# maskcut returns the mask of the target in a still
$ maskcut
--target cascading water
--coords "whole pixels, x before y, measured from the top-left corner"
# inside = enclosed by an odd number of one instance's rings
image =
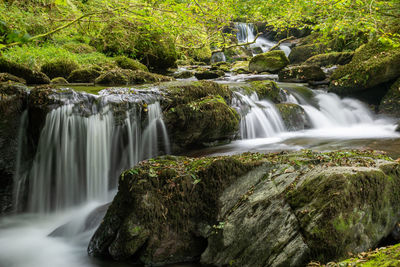
[[[270,101],[264,100],[260,101],[257,94],[255,92],[249,96],[247,96],[238,92],[235,92],[236,96],[234,105],[239,111],[242,117],[240,124],[240,135],[242,139],[246,139],[263,138],[274,136],[278,133],[285,131],[285,127],[283,123],[282,119],[279,113],[275,107]]]
[[[235,24],[237,31],[236,37],[237,36],[238,44],[244,43],[248,43],[253,42],[256,38],[254,25],[250,23],[245,23],[239,22]],[[271,47],[272,47],[277,44],[276,43],[265,38],[261,36],[259,37],[258,37],[254,44],[249,45],[255,52],[255,48],[260,48],[263,53],[269,51]],[[285,52],[285,53],[287,57],[290,53],[291,49],[286,45],[281,44],[279,47],[281,50]]]

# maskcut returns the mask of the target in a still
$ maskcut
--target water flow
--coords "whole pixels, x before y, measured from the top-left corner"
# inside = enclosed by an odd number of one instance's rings
[[[281,117],[274,104],[267,100],[259,100],[258,96],[255,92],[249,96],[242,94],[238,92],[234,92],[236,96],[234,105],[239,112],[241,116],[240,129],[240,135],[242,139],[246,139],[263,138],[274,136],[278,133],[285,131],[285,127]]]
[[[82,116],[74,111],[74,104],[66,105],[51,111],[46,117],[45,124],[41,133],[36,153],[30,169],[26,174],[16,178],[16,203],[16,207],[22,208],[27,202],[27,210],[31,212],[46,213],[53,211],[62,211],[66,209],[88,201],[103,201],[107,198],[109,190],[116,186],[118,175],[122,170],[133,166],[140,160],[158,155],[160,152],[169,153],[169,141],[165,125],[162,119],[162,112],[159,102],[149,104],[145,125],[142,130],[139,111],[135,109],[128,110],[122,125],[117,125],[113,114],[108,105],[101,107],[99,112],[86,117]],[[27,195],[29,199],[23,199],[22,195]],[[17,170],[17,174],[22,172]]]
[[[250,23],[245,23],[239,22],[235,24],[235,26],[237,30],[237,39],[239,44],[253,42],[256,38],[255,32],[256,32],[254,25]],[[261,49],[263,53],[269,51],[272,46],[276,45],[276,42],[271,41],[261,36],[259,37],[258,37],[255,43],[250,45],[250,49],[252,47],[254,52],[254,48],[259,48]],[[286,45],[280,45],[279,47],[280,49],[285,52],[286,56],[290,55],[291,49]]]

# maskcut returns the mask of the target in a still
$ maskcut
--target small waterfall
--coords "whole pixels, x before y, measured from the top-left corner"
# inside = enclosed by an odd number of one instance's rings
[[[267,100],[259,100],[258,96],[255,92],[249,96],[242,94],[238,92],[235,92],[236,98],[236,102],[234,105],[237,109],[242,118],[240,124],[240,135],[242,139],[264,138],[273,136],[286,130],[284,124],[280,115],[273,103]]]
[[[160,152],[169,153],[169,141],[165,125],[162,119],[162,113],[159,101],[147,105],[146,115],[144,126],[141,120],[141,109],[131,108],[125,113],[126,117],[119,125],[116,115],[111,111],[110,105],[106,104],[98,109],[97,113],[87,116],[83,116],[75,111],[76,106],[72,104],[62,106],[48,113],[39,140],[36,153],[30,169],[16,178],[16,206],[20,211],[26,201],[27,209],[32,212],[47,213],[51,211],[61,211],[88,201],[105,201],[110,190],[116,186],[118,175],[122,170],[133,166],[141,160],[158,155]],[[29,199],[23,199],[22,195],[27,195]]]
[[[250,23],[245,23],[239,22],[235,24],[237,31],[236,37],[237,36],[238,44],[252,42],[255,40],[256,36],[256,31],[254,25]],[[257,54],[261,52],[264,53],[269,51],[272,46],[276,45],[276,42],[271,41],[261,36],[259,37],[258,37],[255,43],[250,45],[251,50],[252,48],[253,54]],[[286,56],[290,55],[291,49],[286,45],[282,44],[278,47],[285,52]]]

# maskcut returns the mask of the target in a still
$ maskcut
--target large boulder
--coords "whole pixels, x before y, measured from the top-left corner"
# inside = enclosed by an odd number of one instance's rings
[[[384,96],[388,88],[387,83],[391,83],[400,77],[400,50],[396,48],[388,48],[379,43],[371,42],[357,49],[351,62],[346,65],[338,67],[331,77],[330,91],[343,96],[357,96],[359,95],[365,97],[371,96],[370,98],[377,101],[379,104],[380,99]]]
[[[392,115],[398,117],[400,117],[400,79],[398,79],[391,87],[387,93],[383,98],[379,106],[379,112],[382,113]]]
[[[215,79],[221,77],[225,75],[225,72],[219,69],[217,70],[202,69],[198,69],[195,73],[194,76],[199,80],[211,79]]]
[[[93,83],[101,74],[101,72],[94,68],[86,68],[82,69],[79,69],[72,71],[68,77],[68,81],[72,83]]]
[[[326,45],[319,43],[315,43],[317,44],[307,44],[294,47],[291,51],[288,58],[289,58],[291,64],[299,64],[304,62],[308,59],[318,54],[325,53],[327,50]]]
[[[281,94],[281,89],[277,86],[276,82],[269,80],[266,80],[262,81],[253,81],[250,83],[250,87],[248,87],[248,93],[255,92],[256,92],[260,100],[261,99],[267,99],[275,103],[279,103],[283,101],[283,98]]]
[[[225,142],[233,139],[239,129],[239,116],[235,109],[231,108],[232,93],[227,86],[208,81],[184,82],[165,84],[160,87],[165,96],[163,101],[165,122],[175,151],[191,147],[209,145],[220,142]]]
[[[45,74],[41,72],[33,71],[30,69],[22,65],[8,60],[2,57],[0,57],[0,72],[4,73],[8,73],[16,76],[25,80],[27,84],[47,84],[51,83],[49,77]]]
[[[296,66],[291,66],[286,68],[282,70],[278,73],[280,83],[281,82],[300,82],[317,81],[321,81],[325,79],[326,77],[325,73],[323,71],[319,66],[315,65],[300,65]]]
[[[250,73],[249,66],[249,61],[236,61],[236,62],[232,64],[231,69],[232,72],[239,74],[245,74]]]
[[[173,78],[161,75],[143,71],[139,70],[134,71],[129,69],[114,69],[100,75],[100,76],[95,79],[95,84],[106,85],[130,85],[150,83],[169,81],[173,80]]]
[[[120,56],[116,58],[115,61],[120,68],[125,69],[136,70],[149,71],[147,67],[143,64],[136,60],[124,56]]]
[[[354,55],[354,52],[329,52],[331,53],[320,54],[313,56],[309,58],[305,61],[305,64],[312,65],[316,65],[320,67],[323,67],[337,65],[345,65],[349,63],[352,59]]]
[[[89,254],[100,257],[110,257],[116,260],[136,260],[147,265],[157,265],[195,260],[201,256],[201,263],[220,266],[303,266],[311,260],[325,262],[363,251],[375,246],[394,229],[400,217],[400,197],[398,193],[400,181],[400,164],[385,156],[374,152],[346,151],[320,153],[304,152],[263,154],[253,153],[232,156],[199,158],[175,157],[169,156],[145,161],[121,174],[119,181],[119,190],[99,227],[90,241],[88,249]]]
[[[23,112],[26,108],[27,104],[28,88],[20,84],[6,82],[8,83],[0,83],[0,215],[12,211],[13,179],[17,163],[16,158],[18,147],[18,132],[19,130]]]
[[[51,79],[58,77],[62,77],[66,79],[67,79],[71,72],[79,68],[79,64],[72,60],[59,58],[61,59],[56,59],[47,63],[43,64],[41,67],[41,71],[44,73]]]
[[[253,57],[250,61],[249,66],[249,70],[252,72],[259,72],[257,73],[266,72],[277,73],[277,72],[285,67],[289,64],[289,61],[284,52],[280,50],[275,50],[269,52],[257,55]]]
[[[296,104],[290,103],[282,103],[275,105],[278,110],[281,116],[285,126],[287,130],[292,131],[296,131],[303,130],[307,128],[310,128],[310,123],[304,110],[302,107]]]

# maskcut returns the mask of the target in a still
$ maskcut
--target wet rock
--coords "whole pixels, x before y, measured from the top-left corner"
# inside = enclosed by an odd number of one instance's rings
[[[277,86],[276,82],[269,80],[265,80],[263,81],[254,81],[250,83],[250,90],[251,90],[257,93],[258,97],[261,99],[268,99],[273,102],[275,103],[279,103],[283,101],[283,99],[281,95],[281,89]]]
[[[213,64],[212,63],[210,70],[217,70],[215,71],[222,70],[224,72],[229,72],[231,68],[231,64],[227,62],[218,62]]]
[[[198,80],[213,79],[215,79],[221,77],[225,75],[225,72],[221,70],[217,70],[199,69],[201,70],[197,70],[194,75]]]
[[[93,83],[101,74],[101,72],[93,68],[87,68],[83,69],[79,69],[72,71],[68,78],[68,81],[72,83]]]
[[[326,262],[366,250],[375,246],[393,230],[399,220],[400,197],[398,193],[400,181],[400,164],[384,155],[369,151],[340,151],[323,153],[303,152],[263,154],[253,153],[231,156],[196,158],[166,156],[143,162],[122,174],[119,181],[119,190],[104,219],[89,243],[88,251],[90,255],[111,257],[116,260],[135,258],[147,265],[157,265],[198,259],[201,255],[201,263],[220,266],[303,266],[311,260]]]
[[[352,59],[354,55],[354,52],[331,52],[329,53],[321,54],[313,56],[305,61],[305,64],[312,65],[316,65],[320,67],[323,67],[337,65],[345,65],[349,63]]]
[[[253,57],[250,61],[249,66],[249,70],[252,72],[259,72],[257,73],[266,72],[277,73],[277,72],[285,67],[289,64],[289,61],[284,52],[280,50],[275,50],[269,52],[257,55]]]
[[[379,106],[379,112],[382,113],[392,115],[398,117],[400,117],[400,79],[398,79],[391,87],[387,93],[383,98]]]
[[[0,215],[12,211],[13,178],[16,166],[16,158],[18,146],[18,132],[22,117],[23,112],[26,108],[27,104],[28,90],[24,85],[15,83],[10,83],[0,83]]]
[[[226,58],[224,52],[217,52],[212,54],[210,62],[213,63],[221,62],[225,62],[226,60]]]
[[[323,71],[319,66],[315,65],[301,65],[297,66],[291,66],[286,68],[282,70],[278,73],[280,83],[281,82],[300,82],[317,81],[321,81],[325,79],[326,77],[325,73]]]
[[[20,78],[8,73],[0,73],[0,83],[9,81],[23,84],[26,84],[26,81],[24,79]]]
[[[302,107],[296,104],[288,103],[280,103],[282,104],[277,104],[276,106],[284,122],[284,124],[287,130],[292,131],[296,131],[303,130],[307,128],[310,128],[311,124],[308,120],[304,110]]]
[[[52,85],[64,85],[69,83],[65,78],[61,77],[59,77],[52,79],[51,82]]]
[[[56,59],[41,66],[41,71],[44,73],[51,79],[58,77],[62,77],[66,79],[67,79],[71,72],[79,68],[79,64],[74,61],[66,59]]]
[[[20,64],[7,60],[4,58],[0,57],[0,72],[7,73],[14,75],[25,80],[27,84],[49,84],[50,80],[47,76],[47,75],[41,72],[33,71],[30,69]]]

